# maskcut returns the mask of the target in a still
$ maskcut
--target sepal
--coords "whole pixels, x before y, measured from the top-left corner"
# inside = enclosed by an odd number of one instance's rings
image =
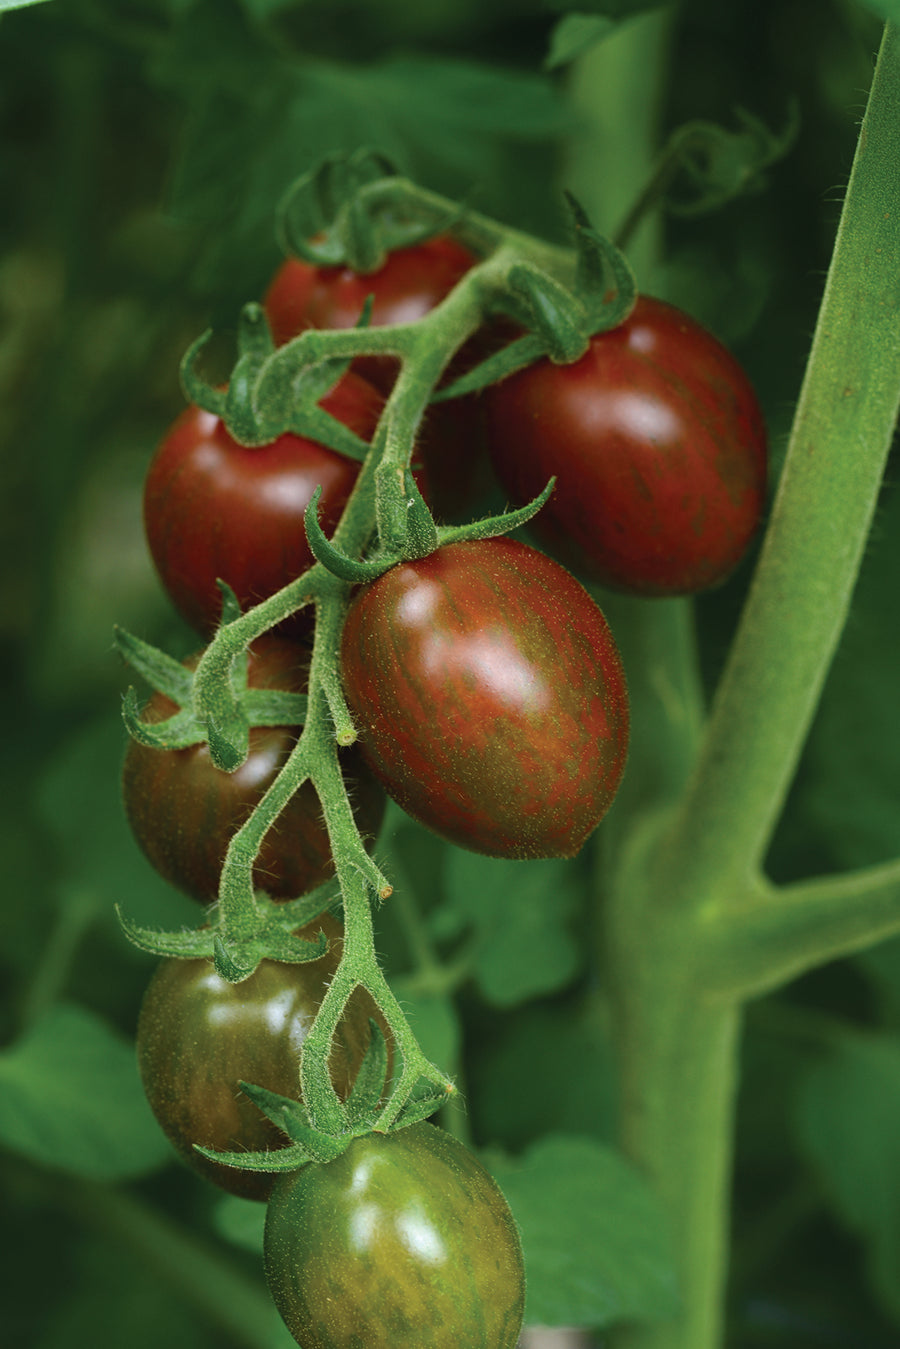
[[[419,1096],[413,1096],[398,1114],[394,1128],[405,1128],[429,1118],[438,1110],[447,1105],[449,1100],[457,1094],[457,1090],[452,1083],[448,1083],[447,1088],[441,1092],[428,1091]]]
[[[229,585],[220,578],[216,578],[216,584],[221,594],[222,598],[221,625],[226,626],[241,617],[242,611],[236,595]]]
[[[623,253],[608,239],[593,229],[586,212],[572,193],[564,192],[565,200],[572,220],[576,246],[576,268],[575,289],[586,313],[586,332],[588,336],[617,327],[628,318],[636,303],[637,287],[633,271]]]
[[[383,258],[367,241],[364,245],[364,257],[348,255],[346,232],[352,243],[358,220],[343,228],[336,223],[350,202],[368,183],[396,175],[396,168],[389,158],[377,150],[362,147],[352,153],[338,152],[326,157],[292,183],[278,205],[276,213],[276,235],[284,253],[299,257],[316,267],[348,265],[359,271],[369,271],[383,264]]]
[[[247,759],[249,752],[249,724],[235,703],[236,712],[229,718],[227,726],[220,725],[212,713],[208,714],[206,720],[206,738],[209,746],[211,759],[216,767],[223,771],[230,773],[237,771]]]
[[[250,726],[301,726],[305,723],[308,711],[308,699],[306,695],[276,689],[248,688],[242,698],[242,705]]]
[[[460,526],[441,527],[438,532],[440,546],[464,541],[489,539],[506,535],[525,524],[534,517],[548,500],[555,486],[556,478],[552,477],[542,493],[531,502],[518,509]]]
[[[165,720],[154,723],[146,723],[141,718],[141,706],[134,688],[128,688],[123,696],[122,715],[130,737],[142,745],[157,749],[181,749],[205,742],[207,736],[189,708],[183,708]]]
[[[199,374],[196,367],[199,357],[214,335],[212,329],[208,328],[190,344],[181,360],[179,371],[181,388],[186,400],[219,417],[224,417],[226,402],[225,390],[213,386]]]
[[[369,1021],[371,1036],[370,1043],[345,1106],[350,1124],[356,1126],[374,1121],[380,1101],[385,1089],[389,1057],[385,1038],[380,1025],[371,1017]]]
[[[479,391],[532,364],[546,354],[541,339],[535,335],[530,334],[513,341],[474,367],[464,375],[442,387],[434,393],[429,401],[434,404]]]
[[[401,554],[402,560],[424,558],[436,550],[439,541],[438,530],[427,504],[423,498],[410,468],[406,466],[404,470],[404,482],[406,494],[406,541]]]
[[[266,1117],[287,1135],[292,1142],[302,1147],[312,1160],[323,1162],[332,1160],[346,1149],[352,1135],[346,1131],[337,1136],[327,1135],[316,1129],[310,1124],[307,1110],[301,1102],[280,1095],[260,1086],[239,1082],[241,1089]]]
[[[463,211],[438,205],[411,192],[390,159],[378,150],[364,147],[351,153],[339,152],[327,157],[289,187],[277,208],[276,233],[283,251],[317,267],[346,266],[363,275],[381,268],[392,250],[414,246],[452,228],[462,217]]]
[[[309,334],[302,334],[277,349],[270,342],[253,337],[248,351],[240,351],[225,390],[211,386],[198,372],[199,357],[213,335],[209,329],[190,345],[181,363],[181,384],[187,400],[222,418],[232,438],[247,448],[263,448],[285,432],[305,437],[361,463],[370,449],[369,444],[317,404],[338,382],[349,368],[352,358],[331,356],[317,359],[310,354]],[[244,307],[240,320],[242,333],[255,333],[257,327],[269,333],[263,308],[253,301]],[[367,327],[371,304],[365,305],[358,326]]]
[[[308,941],[285,930],[279,921],[270,920],[261,924],[251,938],[226,941],[219,930],[213,933],[212,956],[216,971],[220,977],[231,983],[241,983],[255,972],[261,962],[268,959],[293,964],[306,963],[320,958],[328,949],[328,939],[321,930],[316,941]]]
[[[322,492],[321,487],[317,487],[305,510],[304,521],[309,546],[317,560],[330,572],[343,580],[355,583],[362,583],[376,579],[393,565],[396,559],[373,559],[364,561],[353,559],[337,550],[324,534],[318,519],[318,507]]]
[[[206,1158],[214,1162],[239,1169],[266,1173],[281,1174],[296,1171],[314,1160],[310,1154],[302,1145],[294,1144],[286,1147],[264,1152],[219,1152],[194,1143],[194,1150]]]
[[[213,932],[210,928],[176,932],[169,932],[147,928],[133,923],[124,914],[120,905],[115,905],[115,911],[120,925],[126,938],[138,948],[162,957],[187,958],[211,958],[213,954]]]
[[[192,673],[180,662],[161,650],[127,632],[116,625],[113,630],[114,645],[119,653],[134,670],[143,677],[152,688],[164,694],[181,707],[191,699]]]
[[[563,364],[570,363],[580,358],[587,348],[588,342],[585,332],[585,310],[575,295],[543,271],[529,263],[520,263],[510,268],[507,279],[512,298],[518,302],[513,308],[512,316],[535,333],[540,341],[542,350],[554,363]]]

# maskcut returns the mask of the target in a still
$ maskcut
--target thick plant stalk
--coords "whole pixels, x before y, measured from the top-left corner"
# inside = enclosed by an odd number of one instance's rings
[[[900,35],[888,24],[873,81],[782,479],[757,572],[693,773],[672,816],[633,833],[607,907],[607,939],[623,1079],[623,1143],[631,1158],[650,1176],[669,1215],[682,1284],[683,1312],[675,1322],[623,1329],[614,1342],[635,1349],[721,1349],[727,1244],[729,1175],[741,1003],[748,990],[714,976],[713,957],[732,910],[752,936],[754,906],[758,906],[772,967],[784,977],[804,964],[791,902],[760,882],[760,869],[845,621],[900,404]],[[821,958],[814,928],[808,933],[809,961]],[[865,936],[852,925],[847,944],[857,950]],[[757,969],[756,987],[771,986]],[[872,941],[884,930],[873,921]]]

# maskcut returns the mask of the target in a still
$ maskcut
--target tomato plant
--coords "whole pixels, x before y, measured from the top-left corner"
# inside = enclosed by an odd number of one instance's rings
[[[262,1279],[264,1210],[206,1194],[155,1122],[120,1030],[132,1023],[147,976],[115,946],[102,916],[119,900],[124,933],[139,947],[236,981],[229,1007],[249,1010],[257,977],[295,978],[296,935],[316,902],[268,903],[260,845],[292,830],[288,806],[307,774],[327,820],[344,922],[342,960],[317,987],[318,1013],[282,1077],[238,1060],[226,1098],[242,1101],[236,1075],[303,1096],[303,1105],[247,1089],[254,1126],[281,1120],[292,1148],[228,1158],[329,1177],[329,1159],[358,1136],[385,1147],[430,1113],[494,1172],[519,1227],[528,1277],[525,1342],[687,1349],[895,1344],[900,1320],[896,1243],[899,1040],[900,847],[895,720],[900,497],[889,457],[900,392],[900,29],[890,21],[872,74],[885,0],[592,5],[604,18],[458,0],[435,4],[148,3],[126,24],[113,0],[22,6],[6,0],[1,28],[3,252],[0,268],[0,505],[5,531],[4,881],[0,1141],[8,1338],[36,1345],[270,1349],[284,1330]],[[439,570],[450,549],[513,526],[488,515],[519,492],[433,523],[404,489],[404,465],[466,400],[443,403],[463,332],[484,334],[501,314],[522,329],[492,359],[472,404],[485,415],[553,355],[553,381],[576,378],[579,344],[630,310],[633,279],[739,346],[779,445],[769,529],[727,585],[699,600],[644,599],[685,560],[718,566],[743,527],[741,509],[701,483],[710,404],[733,383],[670,377],[697,348],[683,323],[642,385],[628,324],[597,339],[602,361],[580,391],[616,392],[621,417],[684,395],[683,445],[632,437],[652,515],[631,518],[587,472],[562,401],[491,422],[526,452],[537,424],[560,487],[579,464],[571,516],[547,547],[589,578],[594,550],[623,523],[639,554],[605,609],[627,671],[632,737],[624,789],[577,859],[512,862],[462,850],[396,808],[371,854],[357,832],[337,749],[369,726],[341,693],[341,624],[372,578]],[[172,622],[152,584],[139,523],[144,455],[175,416],[175,350],[207,324],[238,338],[231,399],[204,396],[200,338],[183,366],[189,401],[220,411],[236,440],[308,426],[321,372],[402,351],[402,374],[339,527],[284,600],[216,629],[217,593],[194,680],[132,638],[133,664],[179,704],[172,741],[208,734],[216,763],[239,771],[247,736],[286,695],[240,688],[243,652],[308,599],[317,625],[305,712],[276,713],[297,743],[224,861],[217,904],[204,915],[146,865],[121,816],[122,739],[108,631],[113,622],[168,646]],[[509,730],[511,673],[424,685],[415,644],[380,732],[440,830],[461,796],[453,754],[504,774],[459,827],[459,843],[510,806],[503,846],[517,845],[535,792],[538,812],[593,796],[609,765],[586,762],[579,715],[554,718],[571,755],[560,763],[549,740]],[[278,199],[294,201],[290,226],[319,233],[322,257],[373,257],[384,239],[453,233],[478,259],[410,326],[340,328],[323,318],[271,358],[258,299],[277,264],[271,217]],[[540,626],[555,692],[579,693],[565,654],[583,627],[569,582],[548,571],[553,606],[529,573],[477,610],[483,647]],[[378,1036],[348,1095],[329,1075],[364,987],[400,1049],[385,1079]],[[195,1105],[221,1046],[210,1032],[174,1094]],[[366,1307],[410,1304],[386,1275],[374,1292],[356,1268]],[[447,438],[447,477],[457,485],[474,437]],[[203,525],[228,521],[199,508],[171,538],[172,554]],[[391,176],[357,147],[379,143],[403,171]],[[337,1335],[325,1271],[314,1312]],[[578,538],[576,507],[593,522],[610,501],[618,514]],[[458,594],[428,638],[442,635],[470,603]],[[477,1342],[481,1326],[449,1321],[458,1344]],[[396,1344],[416,1344],[417,1329],[386,1327]],[[237,1134],[239,1150],[277,1137]],[[266,1034],[284,1005],[267,1003]]]
[[[237,444],[219,417],[192,405],[174,422],[151,462],[144,488],[144,522],[151,555],[169,595],[186,620],[205,635],[215,630],[221,615],[221,596],[215,580],[227,581],[244,609],[266,598],[308,569],[313,563],[303,526],[303,513],[317,486],[321,486],[320,521],[327,533],[334,529],[358,476],[360,464],[305,437],[285,432],[268,445],[250,448]],[[382,410],[382,397],[367,383],[349,371],[320,405],[364,440],[370,439]],[[301,612],[292,625],[294,631],[309,629],[308,617]]]
[[[278,1178],[268,1205],[265,1236],[266,1273],[273,1298],[296,1341],[306,1349],[394,1349],[399,1345],[427,1344],[432,1349],[515,1349],[524,1311],[524,1275],[520,1242],[510,1211],[497,1185],[471,1153],[453,1137],[425,1122],[388,1135],[371,1134],[354,1140],[340,1157],[324,1165],[312,1165]]]
[[[232,984],[221,978],[207,959],[168,959],[160,963],[144,995],[137,1030],[138,1063],[145,1092],[156,1118],[181,1156],[198,1172],[232,1194],[263,1201],[269,1194],[274,1178],[271,1174],[226,1166],[197,1153],[194,1143],[218,1151],[274,1150],[286,1146],[289,1140],[239,1089],[239,1081],[251,1082],[293,1099],[299,1098],[299,1055],[323,995],[338,965],[342,929],[325,913],[298,934],[312,940],[321,929],[329,939],[329,949],[317,960],[297,965],[265,960],[242,984]],[[336,1091],[345,1096],[363,1059],[369,1037],[370,1004],[362,996],[353,1002],[337,1031],[329,1066]]]
[[[130,740],[123,767],[123,796],[126,813],[137,842],[158,872],[177,888],[206,904],[217,898],[222,864],[229,841],[281,770],[299,734],[299,727],[251,727],[249,757],[234,774],[216,768],[206,742],[179,749],[158,749]],[[333,859],[318,797],[309,781],[301,786],[264,839],[253,872],[255,886],[278,900],[302,895],[334,874]],[[252,647],[248,659],[248,686],[305,692],[309,666],[309,652],[302,644],[267,636]],[[384,796],[367,770],[359,752],[353,747],[342,751],[342,761],[353,785],[354,807],[359,825],[365,835],[376,835],[383,814]],[[143,719],[153,725],[176,712],[175,703],[156,691],[144,710]]]
[[[438,834],[464,847],[498,857],[574,856],[610,805],[624,769],[628,734],[628,702],[621,662],[604,617],[582,587],[559,564],[519,542],[506,538],[449,544],[425,558],[395,566],[367,588],[352,602],[340,648],[344,688],[357,720],[363,752],[374,773],[403,808]]]
[[[489,450],[500,481],[516,504],[535,498],[553,474],[558,478],[553,496],[532,523],[536,536],[576,571],[613,588],[644,595],[682,594],[702,590],[723,580],[741,559],[758,527],[765,504],[767,451],[762,415],[750,383],[735,359],[707,330],[672,305],[642,295],[630,317],[619,327],[593,336],[587,354],[569,366],[542,360],[493,386],[486,395]]]

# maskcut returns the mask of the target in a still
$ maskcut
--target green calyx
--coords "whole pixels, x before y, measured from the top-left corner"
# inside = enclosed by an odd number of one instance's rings
[[[280,202],[276,217],[276,235],[284,252],[318,267],[348,266],[363,276],[382,268],[390,251],[417,245],[452,227],[461,217],[460,209],[449,203],[449,209],[411,192],[388,157],[374,149],[362,148],[348,155],[342,152],[331,155],[291,185]]]
[[[445,1103],[455,1090],[448,1081],[435,1075],[433,1080],[423,1082],[421,1091],[413,1094],[387,1129],[379,1127],[382,1103],[388,1083],[389,1052],[382,1028],[370,1018],[370,1043],[350,1094],[341,1102],[332,1089],[329,1110],[331,1131],[313,1123],[314,1109],[297,1100],[282,1096],[263,1087],[241,1082],[241,1091],[291,1140],[290,1145],[280,1149],[261,1152],[218,1152],[198,1146],[196,1150],[213,1161],[238,1168],[279,1174],[296,1170],[309,1163],[326,1163],[341,1155],[355,1138],[374,1132],[395,1131],[426,1119]]]
[[[493,297],[492,307],[520,324],[529,334],[512,342],[433,395],[431,401],[438,402],[476,392],[545,357],[558,364],[570,364],[583,356],[593,335],[619,326],[630,316],[637,298],[636,280],[626,258],[612,242],[594,230],[583,208],[570,193],[564,194],[574,234],[576,253],[574,282],[568,287],[533,262],[515,262],[506,273],[505,284]]]
[[[362,461],[370,448],[367,443],[318,405],[345,374],[349,366],[349,357],[316,358],[309,353],[307,335],[302,335],[280,348],[275,349],[265,314],[260,305],[252,301],[242,309],[238,338],[238,355],[226,389],[211,386],[198,371],[199,358],[213,336],[208,329],[188,349],[181,364],[181,382],[187,400],[221,417],[233,438],[243,446],[258,448],[269,444],[286,431],[313,440],[352,459]],[[365,329],[372,306],[367,304],[360,317],[360,327]]]
[[[154,690],[163,694],[177,705],[178,710],[165,720],[153,724],[142,721],[136,691],[129,687],[123,699],[123,717],[130,736],[143,745],[160,750],[184,749],[197,744],[208,743],[215,762],[225,771],[235,771],[246,759],[246,740],[250,727],[303,725],[307,714],[307,699],[305,695],[279,690],[249,688],[247,681],[247,661],[245,653],[234,661],[231,672],[230,701],[222,700],[221,720],[211,712],[204,718],[198,717],[193,704],[194,678],[192,671],[159,649],[117,627],[114,631],[114,643],[120,654]]]
[[[161,957],[213,960],[217,975],[231,983],[242,982],[253,974],[263,959],[271,959],[290,964],[300,964],[319,959],[328,950],[328,940],[322,931],[314,942],[297,936],[294,930],[305,926],[328,909],[334,892],[333,886],[322,887],[296,901],[276,903],[260,895],[253,897],[258,922],[253,932],[246,936],[225,935],[220,923],[220,913],[213,908],[208,926],[192,931],[167,932],[144,927],[129,920],[118,906],[116,910],[119,923],[127,939],[140,949]]]

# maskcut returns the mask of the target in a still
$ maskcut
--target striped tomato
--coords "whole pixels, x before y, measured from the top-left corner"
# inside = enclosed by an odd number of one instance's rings
[[[583,358],[565,366],[544,358],[491,387],[484,396],[490,451],[496,474],[513,504],[533,500],[552,475],[558,478],[554,494],[532,523],[537,540],[578,574],[624,592],[654,597],[692,593],[717,585],[731,573],[747,549],[762,519],[766,496],[767,446],[762,414],[750,382],[736,360],[708,331],[676,307],[642,295],[625,324],[594,336]]]
[[[519,1236],[504,1196],[480,1162],[456,1139],[425,1121],[386,1135],[374,1133],[354,1139],[338,1158],[326,1164],[309,1164],[276,1180],[267,1211],[265,1234],[265,1270],[274,1301],[296,1341],[306,1349],[394,1349],[426,1345],[433,1349],[516,1349],[524,1311],[524,1269]]]
[[[363,755],[390,795],[416,819],[455,844],[489,855],[522,858],[575,856],[612,802],[624,769],[628,734],[628,700],[620,657],[603,615],[582,586],[558,563],[518,542],[503,538],[450,544],[422,559],[397,565],[364,589],[351,605],[342,640],[341,664],[346,696],[356,718]]]

